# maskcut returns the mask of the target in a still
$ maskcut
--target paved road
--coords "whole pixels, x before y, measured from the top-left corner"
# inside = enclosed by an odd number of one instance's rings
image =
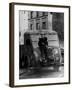
[[[36,69],[30,68],[26,70],[27,69],[20,70],[20,73],[19,78],[21,79],[25,79],[29,78],[27,79],[32,78],[48,78],[59,77],[63,77],[64,75],[64,67],[62,65],[59,69],[59,71],[54,70],[54,68],[52,67],[44,67]]]

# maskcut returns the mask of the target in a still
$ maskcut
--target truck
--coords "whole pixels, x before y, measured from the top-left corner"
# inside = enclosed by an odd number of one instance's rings
[[[24,67],[22,68],[27,67],[35,67],[33,68],[42,67],[46,67],[44,66],[48,67],[51,66],[55,69],[53,70],[57,70],[58,71],[61,64],[61,61],[62,59],[60,47],[59,40],[57,32],[52,30],[53,31],[49,30],[45,30],[39,31],[37,30],[33,31],[35,30],[31,30],[24,33],[24,46],[23,44],[22,49],[20,49],[22,53],[21,52],[20,59],[20,67]],[[45,54],[44,52],[43,55],[40,49],[38,44],[39,42],[39,38],[43,37],[42,36],[47,38],[48,45],[46,45],[46,51],[47,51],[45,56]],[[46,56],[47,55],[47,58]]]

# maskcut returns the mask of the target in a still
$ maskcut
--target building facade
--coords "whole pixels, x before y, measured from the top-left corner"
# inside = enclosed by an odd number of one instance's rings
[[[28,11],[20,10],[19,13],[19,41],[20,45],[23,45],[24,43],[24,34],[28,29]]]
[[[41,30],[52,30],[52,17],[53,17],[51,13],[49,12],[33,11],[28,11],[20,10],[19,13],[19,43],[20,45],[24,45],[24,33],[29,30],[35,30],[33,31],[38,30],[40,31]]]
[[[49,12],[35,11],[28,11],[20,10],[19,13],[19,41],[20,45],[24,45],[24,33],[27,31],[33,31],[31,30],[35,31],[38,30],[36,31],[47,30],[45,31],[50,30],[50,31],[55,30],[57,33],[58,31],[59,39],[60,37],[62,41],[64,38],[64,14],[62,13],[53,13]]]
[[[52,14],[50,12],[46,12],[36,11],[30,11],[29,14],[29,19],[28,17],[29,25],[29,30],[52,30]]]

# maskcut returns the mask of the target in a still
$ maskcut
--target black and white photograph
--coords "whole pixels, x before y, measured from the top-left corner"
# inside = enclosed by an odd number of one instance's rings
[[[20,10],[19,13],[19,79],[37,78],[46,78],[63,77],[64,75],[64,13],[50,12],[34,11],[30,11]]]
[[[65,84],[69,84],[70,82],[70,47],[69,49],[70,43],[70,7],[68,6],[49,5],[35,4],[31,4],[15,3],[11,3],[10,10],[10,39],[11,41],[10,46],[11,50],[10,67],[10,85],[11,87],[18,86],[31,86],[44,85],[48,85]]]

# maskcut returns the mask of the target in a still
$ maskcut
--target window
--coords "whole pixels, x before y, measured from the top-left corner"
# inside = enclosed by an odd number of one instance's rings
[[[38,23],[36,23],[36,29],[39,30],[40,28],[40,24]]]
[[[30,47],[31,43],[30,39],[27,39],[26,41],[26,45],[29,45]]]
[[[43,12],[43,16],[48,15],[48,13],[47,12]]]
[[[33,30],[33,24],[30,24],[30,29]]]
[[[45,14],[45,12],[43,12],[43,17]]]
[[[42,29],[46,29],[46,22],[42,22]]]
[[[33,11],[31,11],[31,18],[33,18]]]
[[[39,16],[39,12],[37,12],[37,18]]]

